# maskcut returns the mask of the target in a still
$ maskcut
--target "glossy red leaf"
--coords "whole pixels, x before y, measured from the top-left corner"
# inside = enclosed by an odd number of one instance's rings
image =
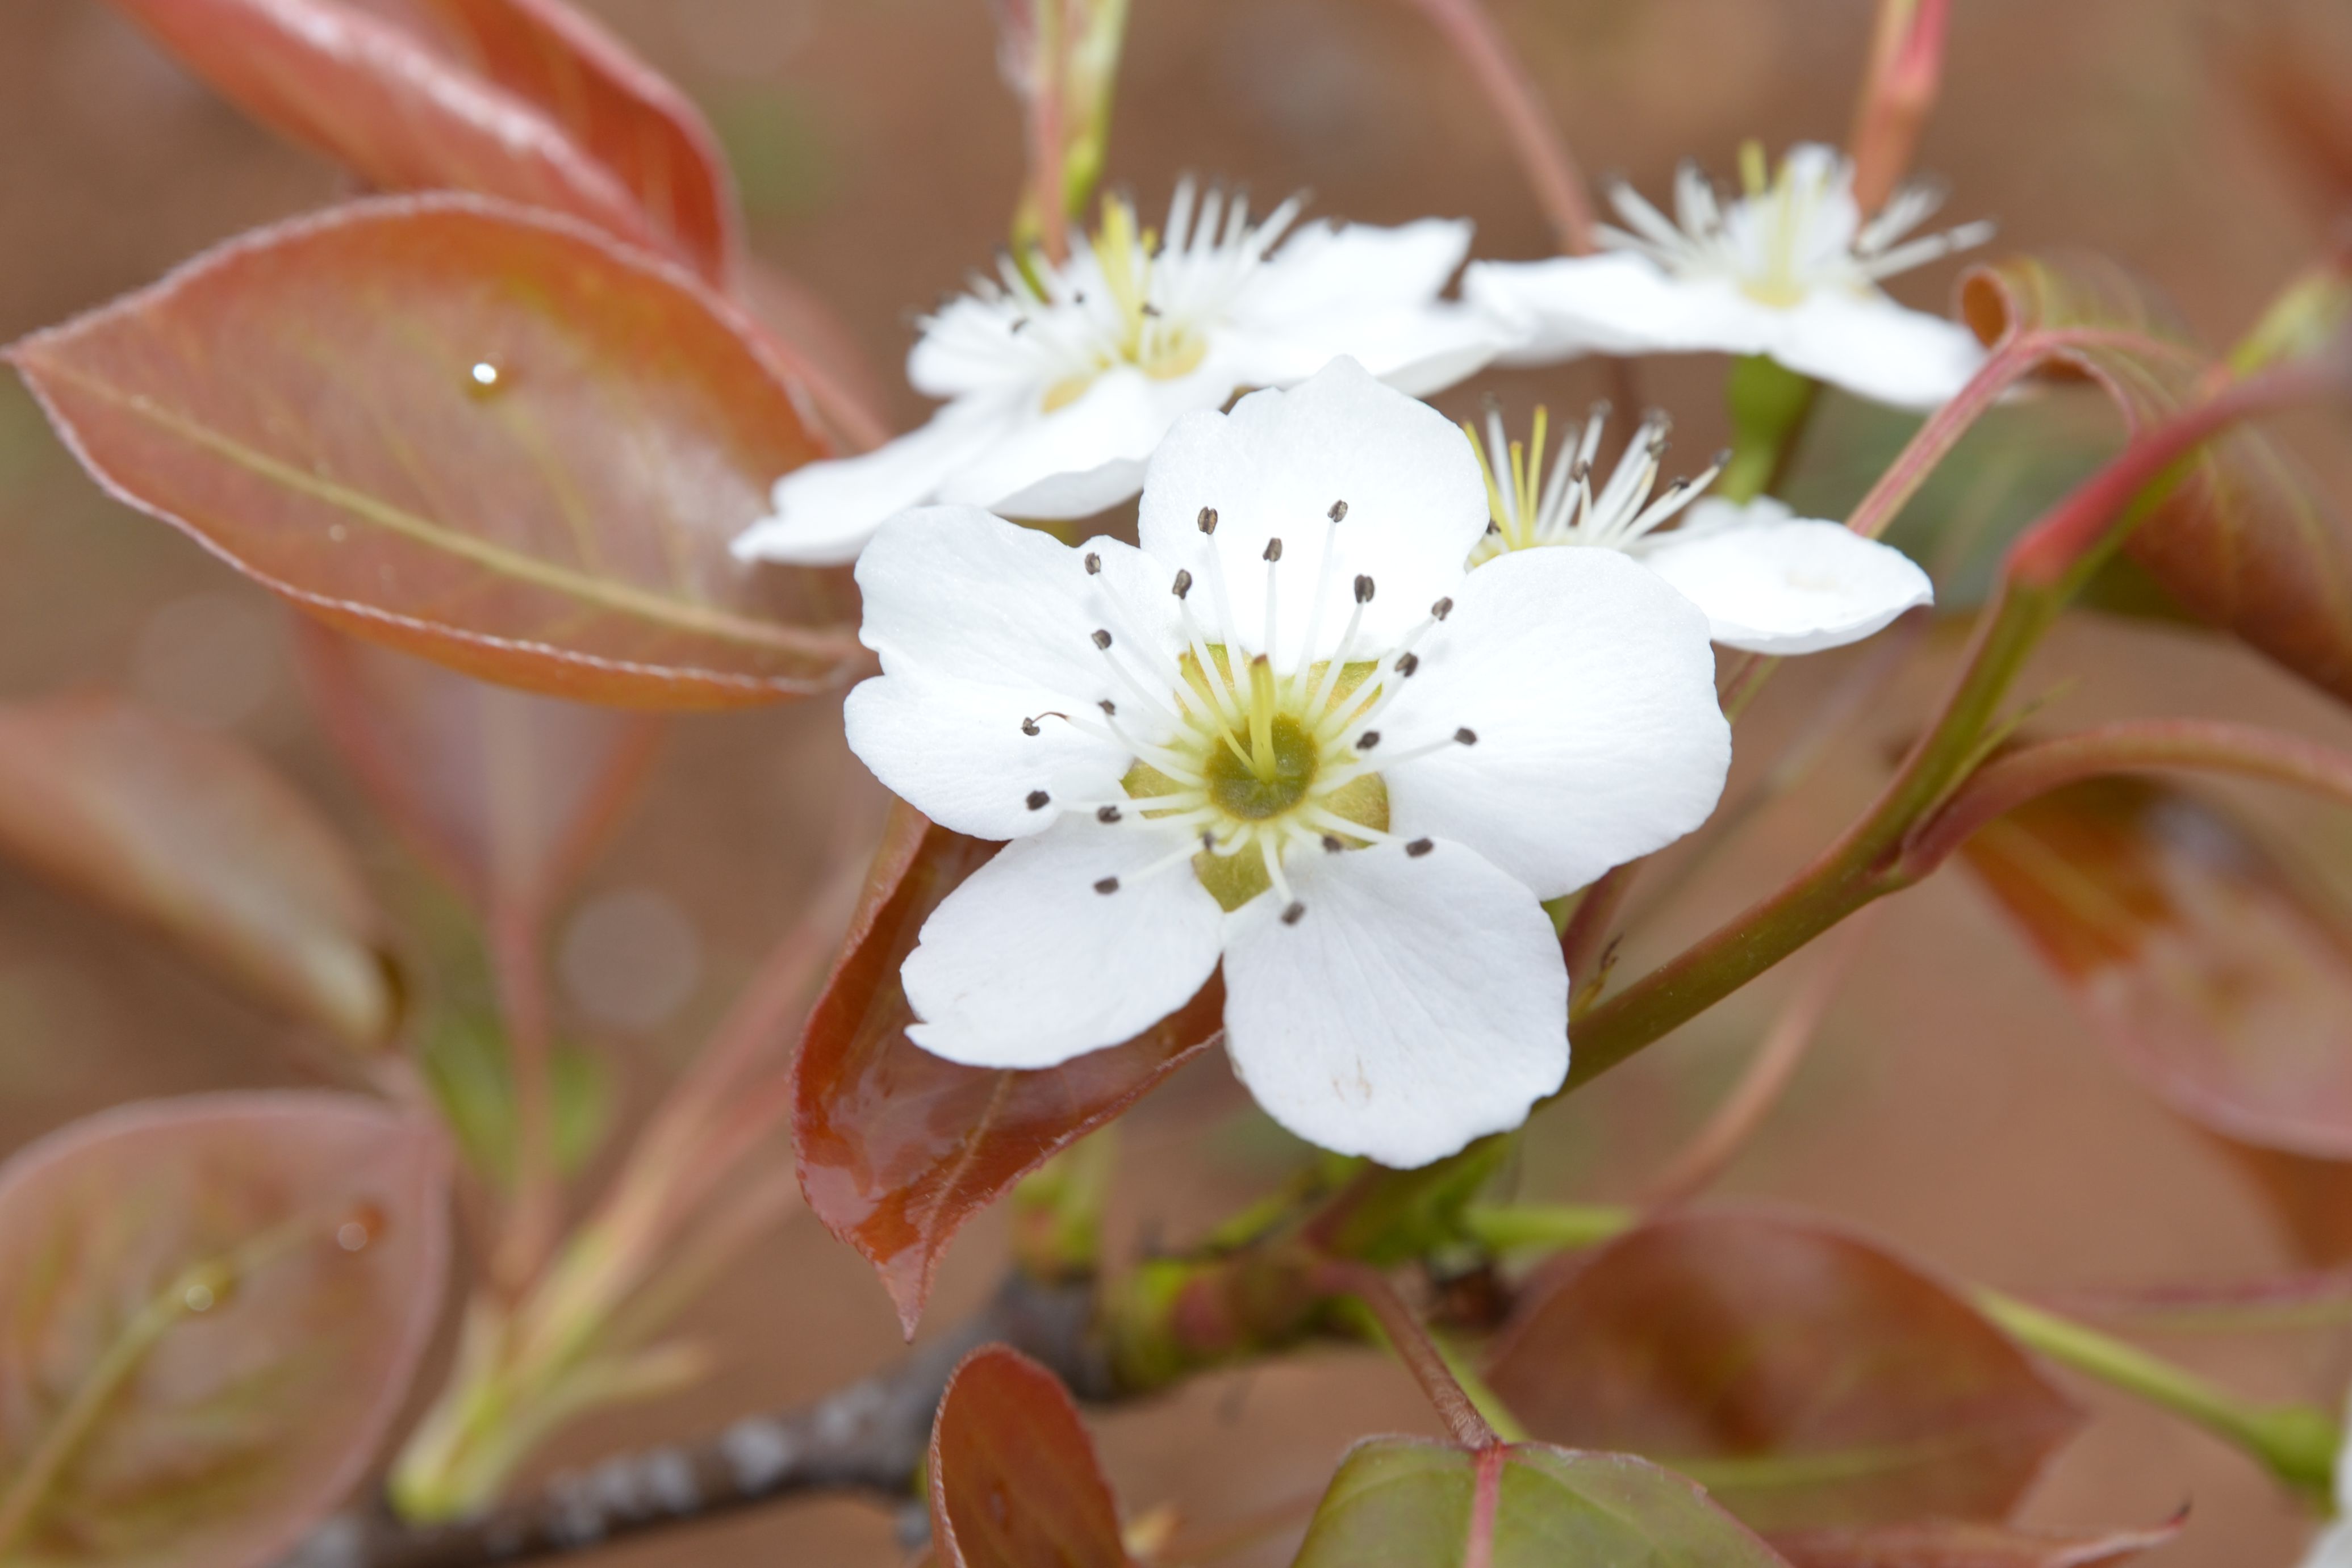
[[[325,727],[374,804],[483,911],[505,906],[544,911],[593,857],[635,797],[662,736],[660,719],[504,689],[308,622],[298,636],[298,658]]]
[[[1647,1568],[1784,1568],[1780,1558],[1688,1480],[1626,1454],[1579,1453],[1531,1443],[1473,1451],[1425,1440],[1394,1437],[1360,1442],[1344,1459],[1319,1505],[1294,1568],[1559,1568],[1569,1564],[1639,1563]]]
[[[1007,1346],[988,1344],[973,1352],[958,1366],[947,1387],[934,1421],[928,1469],[934,1548],[942,1568],[1127,1568],[1129,1559],[1123,1546],[1115,1501],[1075,1405],[1054,1374]]]
[[[377,910],[349,848],[313,806],[262,759],[228,737],[190,727],[110,696],[88,694],[0,707],[0,851],[84,897],[149,925],[252,994],[355,1045],[383,1045],[397,1022],[397,993]]]
[[[649,248],[662,244],[662,230],[626,181],[537,106],[467,69],[410,32],[340,0],[112,0],[175,56],[256,120],[349,167],[372,184],[388,190],[458,189],[566,213]]]
[[[2294,462],[2261,432],[2242,425],[2202,447],[2162,501],[2130,536],[2126,550],[2179,604],[2210,624],[2225,628],[2279,664],[2341,698],[2352,701],[2352,528]],[[2100,385],[2137,434],[2195,401],[2219,371],[2136,282],[2116,267],[2024,257],[1969,272],[1963,283],[1964,314],[1989,344],[2011,332],[2047,334],[2062,344],[2057,364]]]
[[[0,1167],[0,1559],[66,1568],[250,1568],[275,1562],[359,1481],[402,1404],[442,1306],[447,1256],[446,1153],[436,1126],[359,1097],[293,1092],[197,1097],[121,1108],[60,1130]]]
[[[1182,1009],[1129,1041],[1042,1071],[971,1069],[934,1057],[906,1038],[912,1018],[898,976],[930,912],[1000,847],[940,829],[901,805],[889,823],[842,954],[806,1021],[796,1067],[795,1133],[802,1186],[814,1213],[875,1266],[911,1335],[940,1255],[961,1224],[1055,1153],[1118,1114],[1222,1032],[1223,992],[1215,978]]]
[[[2352,1158],[2352,915],[2294,878],[2221,809],[2156,781],[2116,778],[2075,785],[2039,798],[1977,832],[1961,852],[2127,1068],[2181,1113],[2228,1137],[2267,1147],[2339,1159]]]
[[[2180,1532],[2181,1521],[2154,1529],[2058,1534],[1982,1522],[1935,1521],[1914,1524],[1805,1531],[1774,1537],[1772,1542],[1793,1568],[2095,1568],[2123,1563],[2169,1542]]]
[[[837,574],[743,565],[728,555],[728,541],[764,511],[772,478],[817,455],[790,385],[733,309],[688,277],[572,223],[463,195],[376,199],[249,235],[201,258],[153,287],[16,345],[10,354],[83,463],[119,497],[181,528],[249,575],[341,629],[499,682],[584,700],[677,708],[772,701],[837,681],[856,652]]]
[[[1490,1375],[1496,1388],[1538,1437],[1583,1448],[1636,1452],[1704,1482],[1717,1500],[1759,1530],[2005,1517],[2080,1418],[2013,1344],[1946,1286],[1866,1240],[1816,1223],[1758,1212],[1694,1213],[1658,1220],[1610,1244],[1525,1304],[1497,1348]]]
[[[538,107],[631,193],[668,247],[691,261],[704,277],[723,285],[729,277],[740,226],[731,181],[714,133],[692,101],[599,24],[562,0],[416,0],[461,39],[472,64],[490,81]]]

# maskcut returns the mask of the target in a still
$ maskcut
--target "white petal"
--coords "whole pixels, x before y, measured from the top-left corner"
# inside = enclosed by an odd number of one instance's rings
[[[1006,426],[996,440],[943,482],[941,498],[965,502],[1013,517],[1045,519],[1089,517],[1138,493],[1147,460],[1185,406],[1169,407],[1150,378],[1129,366],[1103,372],[1075,402],[1050,413],[1035,412]],[[1228,386],[1194,393],[1191,407],[1218,408],[1232,390]]]
[[[1475,743],[1450,745],[1385,771],[1391,833],[1462,841],[1549,899],[1577,889],[1611,867],[1659,849],[1698,826],[1715,809],[1729,766],[1730,732],[1717,705],[1706,619],[1691,602],[1622,554],[1600,548],[1558,547],[1512,552],[1480,567],[1455,591],[1453,614],[1420,644],[1421,666],[1380,723],[1381,753],[1403,752],[1470,729]]]
[[[910,385],[929,397],[952,398],[987,391],[1010,392],[1034,381],[1036,361],[1028,356],[1013,330],[1013,316],[969,294],[953,298],[922,323],[924,330],[908,356],[907,373]]]
[[[1799,307],[1784,313],[1769,352],[1787,367],[1872,400],[1899,407],[1927,411],[1940,405],[1958,392],[1983,363],[1985,350],[1970,330],[1948,319],[1905,308],[1879,293],[1857,294],[1824,289],[1812,292]]]
[[[1641,254],[1620,252],[1590,256],[1559,257],[1530,263],[1477,262],[1465,268],[1463,294],[1472,306],[1486,313],[1515,345],[1500,357],[1505,364],[1541,364],[1585,353],[1635,355],[1654,352],[1715,351],[1740,354],[1761,351],[1773,339],[1780,313],[1749,299],[1723,278],[1681,279]]]
[[[1225,956],[1227,1044],[1237,1071],[1262,1106],[1288,1130],[1323,1147],[1407,1168],[1451,1155],[1475,1138],[1519,1125],[1535,1102],[1559,1089],[1568,1069],[1567,979],[1550,921],[1528,888],[1460,844],[1442,843],[1416,857],[1397,845],[1291,857],[1288,875],[1306,914],[1285,925],[1278,897],[1260,896],[1230,917]]]
[[[1436,298],[1467,254],[1474,228],[1468,221],[1428,218],[1393,227],[1352,224],[1336,227],[1315,224],[1300,228],[1268,258],[1236,307],[1235,314],[1247,321],[1276,324],[1342,307],[1372,308],[1424,303]]]
[[[2352,1524],[2339,1522],[2325,1529],[2314,1541],[2303,1563],[2303,1568],[2352,1568]]]
[[[1901,552],[1828,521],[1792,518],[1783,504],[1761,497],[1743,507],[1713,498],[1697,504],[1684,528],[1645,539],[1637,559],[1699,606],[1709,619],[1712,640],[1735,648],[1779,655],[1800,654],[1839,646],[1870,636],[1910,608],[1933,602],[1933,586],[1926,573]]]
[[[927,1051],[969,1066],[1036,1069],[1127,1040],[1181,1005],[1205,982],[1218,961],[1224,915],[1186,863],[1139,877],[1144,867],[1187,844],[1188,835],[1129,823],[1114,828],[1076,817],[1035,838],[1014,841],[961,886],[931,915],[901,972],[908,999],[921,1021],[908,1028],[908,1037]],[[1096,890],[1097,882],[1114,876],[1121,884],[1108,895]]]
[[[1341,310],[1286,321],[1280,329],[1248,335],[1237,329],[1228,336],[1235,384],[1265,387],[1296,385],[1340,355],[1355,360],[1377,379],[1410,396],[1422,397],[1444,390],[1481,370],[1513,339],[1487,315],[1447,300],[1416,306]]]
[[[1005,436],[1013,421],[1003,404],[949,403],[922,426],[857,457],[809,463],[776,480],[772,493],[775,515],[759,520],[733,541],[731,549],[736,557],[808,565],[838,565],[853,561],[881,522],[892,514],[935,498],[948,476]]]
[[[1179,633],[1166,571],[1132,547],[1102,538],[1077,549],[969,507],[934,507],[902,513],[882,527],[858,563],[856,577],[866,600],[861,638],[880,654],[885,674],[853,692],[846,716],[852,748],[884,784],[943,825],[977,836],[1003,838],[1041,831],[1057,819],[1071,794],[1104,797],[1127,765],[1124,750],[1087,737],[1057,715],[1071,715],[1099,729],[1098,702],[1116,700],[1122,726],[1149,738],[1161,727],[1117,675],[1115,655],[1152,691],[1151,672],[1171,657]],[[1114,636],[1108,655],[1092,639],[1098,628]],[[1026,800],[1042,788],[1050,804],[1033,811]],[[1035,717],[1039,735],[1024,734],[1022,718]],[[1100,563],[1099,574],[1086,570],[1089,554]]]
[[[1222,563],[1241,645],[1256,652],[1264,639],[1267,542],[1280,537],[1277,638],[1285,668],[1296,664],[1318,586],[1326,586],[1315,654],[1334,649],[1349,615],[1357,574],[1374,579],[1363,624],[1368,642],[1391,640],[1425,617],[1430,603],[1458,581],[1466,554],[1486,527],[1486,501],[1475,458],[1461,432],[1435,411],[1381,384],[1344,357],[1293,390],[1253,392],[1228,414],[1197,413],[1180,421],[1152,459],[1139,514],[1139,538],[1152,557],[1206,580],[1212,547]],[[1205,507],[1221,517],[1213,539],[1200,533],[1196,519]],[[1331,529],[1327,515],[1343,500],[1345,519]],[[1323,552],[1327,534],[1334,554],[1327,571]]]

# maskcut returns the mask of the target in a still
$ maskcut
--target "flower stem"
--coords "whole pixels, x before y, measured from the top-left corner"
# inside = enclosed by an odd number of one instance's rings
[[[1761,355],[1748,355],[1735,361],[1725,388],[1734,427],[1732,453],[1713,486],[1716,495],[1732,503],[1744,503],[1769,493],[1784,476],[1817,400],[1819,383]]]

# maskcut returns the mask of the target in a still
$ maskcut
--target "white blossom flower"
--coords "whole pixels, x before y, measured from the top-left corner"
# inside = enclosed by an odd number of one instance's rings
[[[1445,419],[1341,359],[1292,392],[1265,391],[1179,422],[1150,463],[1135,547],[1100,537],[1075,549],[968,507],[918,508],[886,522],[858,563],[866,641],[884,668],[848,698],[849,743],[883,782],[938,822],[972,836],[1013,841],[935,911],[901,973],[923,1048],[971,1065],[1038,1070],[1129,1039],[1190,998],[1223,963],[1227,1045],[1239,1076],[1278,1122],[1325,1147],[1413,1166],[1517,1123],[1566,1073],[1568,977],[1542,903],[1687,832],[1713,810],[1729,759],[1703,617],[1684,597],[1613,551],[1538,550],[1465,572],[1487,518],[1476,463]]]
[[[1925,572],[1901,552],[1829,521],[1796,517],[1786,505],[1768,496],[1739,503],[1699,495],[1720,469],[1723,456],[1695,478],[1677,478],[1653,499],[1670,425],[1663,414],[1653,413],[1637,430],[1607,482],[1595,491],[1592,468],[1610,409],[1598,404],[1572,442],[1564,443],[1547,478],[1543,472],[1549,415],[1538,407],[1529,444],[1507,442],[1500,413],[1489,409],[1485,447],[1471,426],[1464,425],[1486,481],[1492,522],[1473,554],[1473,564],[1538,547],[1596,546],[1632,556],[1705,612],[1713,641],[1738,649],[1780,656],[1842,646],[1873,634],[1914,606],[1933,603],[1933,586]]]
[[[1605,254],[1529,262],[1480,262],[1466,269],[1463,294],[1517,340],[1505,363],[1546,363],[1578,355],[1699,351],[1767,355],[1788,368],[1880,402],[1923,410],[1948,401],[1979,367],[1983,350],[1971,333],[1956,322],[1899,306],[1879,288],[1882,279],[1989,238],[1992,225],[1979,222],[1931,235],[1905,238],[1942,204],[1940,190],[1916,182],[1899,189],[1880,213],[1864,222],[1852,193],[1852,163],[1832,149],[1810,143],[1792,148],[1768,185],[1762,150],[1752,142],[1742,149],[1744,194],[1726,200],[1691,163],[1679,170],[1673,221],[1621,182],[1610,197],[1630,229],[1601,228]]]
[[[966,503],[1029,520],[1084,517],[1137,495],[1151,451],[1183,413],[1223,407],[1239,389],[1294,385],[1343,353],[1413,396],[1436,392],[1482,369],[1502,341],[1483,314],[1438,298],[1468,251],[1469,223],[1428,218],[1398,227],[1313,224],[1291,230],[1301,204],[1296,197],[1254,224],[1243,200],[1213,189],[1198,200],[1189,181],[1178,185],[1163,236],[1141,230],[1125,198],[1107,197],[1097,235],[1075,236],[1068,263],[1057,268],[1034,256],[1026,274],[1011,257],[929,319],[908,361],[908,380],[923,393],[949,400],[926,424],[865,455],[803,465],[775,483],[772,512],[736,539],[738,556],[812,564],[848,562],[889,514],[927,502]]]

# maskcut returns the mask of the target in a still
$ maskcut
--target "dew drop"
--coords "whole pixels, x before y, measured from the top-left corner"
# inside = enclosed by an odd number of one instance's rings
[[[349,530],[346,525],[340,523],[331,524],[327,533],[331,542],[340,543],[343,542],[349,538]]]
[[[473,362],[467,372],[467,391],[477,397],[486,396],[498,391],[505,381],[504,373],[499,365],[488,359]]]
[[[354,1253],[362,1251],[382,1235],[386,1224],[386,1217],[381,1208],[370,1202],[356,1207],[336,1228],[335,1240],[343,1251]]]
[[[215,1294],[208,1285],[199,1282],[189,1285],[183,1293],[183,1303],[189,1312],[199,1314],[208,1312],[215,1303]]]

